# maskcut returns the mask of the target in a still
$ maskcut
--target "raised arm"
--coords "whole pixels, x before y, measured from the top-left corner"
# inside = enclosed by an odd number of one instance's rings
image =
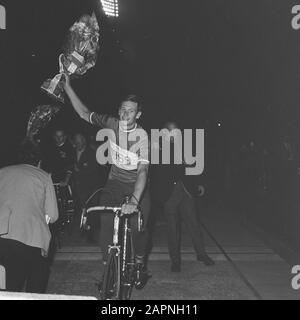
[[[90,122],[90,116],[91,112],[82,102],[73,89],[70,84],[70,79],[68,75],[66,75],[66,81],[64,85],[64,88],[66,93],[70,100],[73,107],[80,117],[88,122]]]
[[[71,102],[75,110],[81,118],[94,125],[104,128],[116,128],[117,126],[118,120],[114,117],[104,114],[99,114],[96,112],[91,112],[82,102],[73,89],[70,84],[70,80],[68,75],[66,75],[66,81],[64,85],[64,87],[65,91]]]

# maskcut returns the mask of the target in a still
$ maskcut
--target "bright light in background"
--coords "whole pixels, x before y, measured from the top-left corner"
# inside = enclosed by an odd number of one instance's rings
[[[119,11],[118,0],[101,0],[103,8],[104,11],[107,16],[114,17],[118,17],[119,15]]]

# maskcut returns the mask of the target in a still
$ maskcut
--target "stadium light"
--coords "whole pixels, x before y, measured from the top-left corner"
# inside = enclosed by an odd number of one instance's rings
[[[102,6],[104,11],[107,16],[114,17],[118,17],[119,15],[119,9],[118,0],[101,0]]]

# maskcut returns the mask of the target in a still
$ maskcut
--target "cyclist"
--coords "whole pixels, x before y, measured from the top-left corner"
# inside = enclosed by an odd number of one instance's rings
[[[81,118],[94,125],[103,128],[111,129],[112,136],[109,140],[109,151],[112,164],[106,185],[104,187],[107,192],[103,193],[100,200],[101,205],[114,206],[118,206],[125,196],[130,195],[129,202],[122,206],[122,214],[132,214],[139,206],[142,211],[144,219],[144,226],[146,226],[150,210],[150,200],[147,186],[149,162],[148,157],[148,137],[146,132],[136,123],[141,115],[141,106],[136,95],[131,95],[127,97],[121,102],[118,113],[119,119],[113,117],[92,112],[84,105],[71,86],[69,77],[66,75],[66,81],[64,88],[75,110]],[[136,288],[139,289],[143,288],[149,277],[146,268],[145,258],[146,254],[147,234],[146,227],[142,233],[138,231],[138,223],[137,215],[133,215],[130,220],[133,231],[133,239],[136,256],[137,270]],[[108,247],[111,242],[113,231],[113,216],[110,212],[101,216],[101,222],[100,243],[103,254],[103,263],[106,264],[108,253]]]

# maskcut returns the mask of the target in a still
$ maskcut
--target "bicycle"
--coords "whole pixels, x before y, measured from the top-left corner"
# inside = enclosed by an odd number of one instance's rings
[[[56,243],[58,248],[61,248],[61,239],[67,228],[70,234],[71,230],[70,226],[73,220],[75,213],[75,209],[72,190],[69,184],[65,187],[61,187],[59,183],[53,183],[55,190],[56,195],[59,214],[59,218],[52,227],[55,238]]]
[[[114,228],[112,245],[109,246],[108,251],[108,259],[105,267],[101,292],[101,300],[128,300],[130,299],[135,282],[137,270],[135,259],[134,249],[132,235],[129,218],[132,215],[122,215],[121,207],[100,206],[95,206],[83,211],[81,218],[80,227],[83,228],[86,222],[88,213],[96,211],[105,212],[110,212],[114,213]],[[140,233],[143,229],[143,220],[141,211],[137,210],[134,214],[138,214],[138,230]],[[128,196],[125,200],[128,201]]]

